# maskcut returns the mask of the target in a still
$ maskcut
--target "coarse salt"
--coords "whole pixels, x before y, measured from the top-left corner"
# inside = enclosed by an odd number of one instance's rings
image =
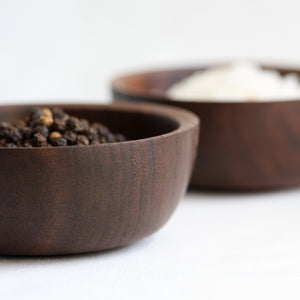
[[[214,67],[203,71],[197,71],[190,76],[176,83],[167,90],[168,97],[174,100],[199,101],[235,102],[244,101],[268,101],[285,100],[300,99],[300,86],[298,74],[290,73],[283,75],[274,70],[264,70],[254,63],[246,62],[238,62],[225,66]]]

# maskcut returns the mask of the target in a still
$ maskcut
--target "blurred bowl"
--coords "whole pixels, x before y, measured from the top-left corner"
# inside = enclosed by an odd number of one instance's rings
[[[197,71],[207,68],[199,68],[173,69],[169,70],[130,74],[116,78],[112,83],[112,91],[114,99],[119,100],[144,101],[168,104],[190,110],[201,118],[201,135],[197,158],[190,185],[197,188],[240,190],[249,190],[272,189],[300,185],[300,100],[289,100],[261,102],[222,102],[196,101],[172,100],[167,97],[166,90],[175,83]],[[264,67],[268,69],[274,69],[283,74],[293,72],[300,75],[300,70],[270,67]]]
[[[149,235],[163,226],[172,214],[187,187],[195,157],[198,135],[198,118],[191,113],[180,109],[155,105],[121,104],[114,105],[54,105],[64,109],[70,114],[106,124],[112,131],[124,133],[130,140],[124,142],[86,146],[71,146],[47,148],[0,148],[0,255],[52,255],[88,252],[120,247]],[[1,106],[0,111],[0,121],[15,121],[28,114],[31,106]]]

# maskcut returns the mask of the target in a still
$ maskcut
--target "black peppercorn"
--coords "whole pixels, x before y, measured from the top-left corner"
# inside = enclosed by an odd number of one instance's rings
[[[7,142],[8,141],[4,138],[0,138],[0,146],[4,146]]]
[[[104,125],[97,122],[98,123],[93,123],[92,126],[94,128],[98,131],[99,135],[105,136],[110,133],[109,129],[105,126]]]
[[[26,126],[26,122],[22,120],[18,120],[18,121],[14,123],[14,126],[19,129],[20,129]]]
[[[77,138],[77,134],[70,130],[69,130],[65,132],[63,136],[66,139],[68,143],[68,145],[75,145],[76,143]]]
[[[68,115],[60,108],[54,108],[52,109],[53,117],[54,119],[58,118],[59,119],[63,118]]]
[[[40,133],[35,133],[32,140],[33,146],[38,147],[47,147],[47,138],[43,135]]]
[[[126,141],[126,139],[124,135],[122,134],[117,134],[116,133],[115,138],[117,142],[121,142]]]
[[[12,143],[5,144],[5,147],[10,148],[15,148],[19,147],[15,144],[13,143]]]
[[[32,143],[33,142],[29,139],[23,141],[23,146],[29,148],[33,147]]]
[[[78,118],[74,117],[69,117],[69,119],[67,119],[66,123],[67,129],[73,130],[75,131],[78,126],[79,120]]]
[[[43,110],[40,108],[35,108],[31,111],[30,115],[30,119],[33,120],[38,120],[43,114]]]
[[[105,136],[106,140],[108,143],[112,143],[116,141],[116,139],[114,135],[110,133]]]
[[[77,141],[77,145],[89,145],[89,140],[86,136],[82,135],[78,135],[77,138],[76,143]]]
[[[33,129],[29,127],[25,126],[25,127],[19,129],[20,133],[22,136],[22,138],[23,140],[28,139],[35,133]]]
[[[53,130],[61,132],[64,132],[66,129],[66,119],[62,118],[54,118],[52,126]]]
[[[65,138],[61,137],[56,137],[58,138],[54,138],[51,142],[53,146],[67,146],[67,140]]]
[[[34,128],[33,127],[33,132],[36,133],[41,133],[43,135],[47,138],[49,135],[49,130],[47,126],[39,125],[37,126]]]
[[[19,142],[21,138],[21,135],[18,129],[12,126],[7,126],[3,131],[4,137],[8,139],[7,140],[15,142]]]
[[[97,130],[95,128],[91,127],[90,127],[87,133],[87,137],[92,141],[97,141],[99,139]]]
[[[8,147],[12,148],[19,147],[47,147],[72,146],[78,145],[82,146],[93,145],[99,145],[104,143],[119,142],[126,140],[125,136],[121,134],[113,134],[107,127],[100,123],[94,123],[90,124],[88,120],[70,116],[61,109],[59,108],[34,108],[30,114],[23,120],[16,121],[12,124],[8,122],[0,122],[0,147]]]

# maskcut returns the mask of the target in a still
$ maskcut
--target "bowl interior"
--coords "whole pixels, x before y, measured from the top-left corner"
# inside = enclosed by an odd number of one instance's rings
[[[133,140],[157,136],[171,132],[175,130],[179,127],[179,123],[174,119],[167,116],[151,113],[151,111],[138,111],[112,108],[108,106],[93,106],[85,105],[81,106],[59,105],[46,105],[45,103],[44,107],[61,107],[69,114],[81,118],[87,119],[91,122],[98,122],[102,123],[109,128],[112,132],[124,134],[128,139]],[[7,122],[13,122],[25,118],[31,110],[32,106],[14,106],[8,107],[0,107],[0,122],[6,121]]]
[[[141,73],[132,74],[124,76],[118,78],[113,81],[113,87],[118,91],[144,97],[153,97],[157,96],[161,98],[161,97],[166,96],[165,93],[167,89],[175,83],[190,75],[197,70],[200,70],[200,68],[193,69],[179,69],[160,71],[156,71]]]

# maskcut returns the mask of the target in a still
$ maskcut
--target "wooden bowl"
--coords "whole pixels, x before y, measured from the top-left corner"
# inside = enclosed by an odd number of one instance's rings
[[[95,105],[57,105],[73,115],[104,123],[115,132],[123,132],[131,141],[89,146],[71,146],[47,148],[0,148],[0,255],[56,255],[88,252],[120,247],[149,235],[163,226],[172,214],[178,202],[185,192],[191,173],[195,158],[198,135],[198,118],[191,113],[180,109],[155,105],[120,104],[105,106]],[[30,106],[1,106],[0,111],[0,121],[13,121],[24,117],[30,111]]]
[[[274,101],[250,103],[244,102],[226,102],[228,103],[201,101],[197,102],[185,101],[171,101],[166,95],[165,91],[176,82],[190,75],[197,70],[202,70],[206,68],[189,68],[157,71],[127,75],[115,79],[112,83],[112,90],[114,99],[119,100],[146,101],[163,103],[187,109],[199,116],[201,121],[201,135],[197,158],[190,185],[197,188],[240,190],[256,190],[295,186],[300,184],[300,101]],[[300,70],[266,67],[265,68],[278,70],[283,74],[290,72],[294,72],[300,75]]]

